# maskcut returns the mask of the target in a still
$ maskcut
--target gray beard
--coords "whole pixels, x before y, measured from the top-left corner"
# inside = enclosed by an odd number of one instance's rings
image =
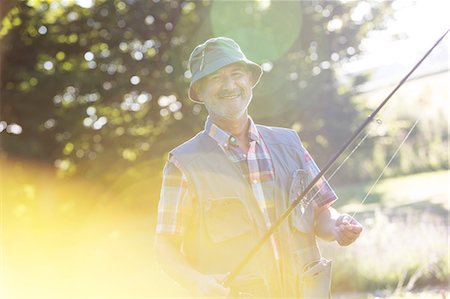
[[[245,114],[246,114],[248,110],[248,106],[250,105],[252,98],[253,94],[251,92],[250,97],[250,99],[245,108],[245,109],[242,110],[241,113],[232,114],[232,115],[225,113],[215,113],[214,109],[213,109],[208,105],[205,103],[204,102],[205,107],[207,110],[209,115],[213,117],[217,117],[223,119],[232,121],[236,120],[240,118]]]
[[[236,120],[240,118],[245,114],[246,114],[247,110],[248,104],[247,107],[244,109],[239,113],[230,114],[228,113],[217,113],[212,109],[206,105],[205,106],[210,116],[219,118],[227,120]]]

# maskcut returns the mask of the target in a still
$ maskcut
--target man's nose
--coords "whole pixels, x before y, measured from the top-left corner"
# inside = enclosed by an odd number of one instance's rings
[[[223,80],[223,89],[227,90],[231,90],[234,89],[235,85],[235,81],[232,76],[225,76]]]

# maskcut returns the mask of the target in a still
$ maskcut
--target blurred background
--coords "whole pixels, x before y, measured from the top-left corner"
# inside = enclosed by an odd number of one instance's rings
[[[187,89],[191,75],[187,67],[188,56],[196,45],[213,36],[227,36],[236,40],[250,59],[261,64],[265,73],[254,94],[250,112],[257,123],[294,128],[320,166],[325,164],[356,128],[448,28],[449,2],[444,0],[350,1],[256,1],[70,0],[1,0],[0,180],[1,211],[0,298],[151,298],[188,296],[181,288],[163,273],[154,259],[152,246],[162,170],[168,151],[202,129],[207,114],[203,107],[187,100]],[[333,298],[447,298],[449,289],[449,206],[450,196],[449,149],[449,56],[450,38],[446,37],[381,112],[378,120],[366,129],[367,138],[331,180],[340,198],[335,207],[354,215],[366,228],[360,239],[350,247],[340,248],[332,244],[322,243],[323,254],[334,261]],[[362,205],[361,201],[417,119],[419,123]]]

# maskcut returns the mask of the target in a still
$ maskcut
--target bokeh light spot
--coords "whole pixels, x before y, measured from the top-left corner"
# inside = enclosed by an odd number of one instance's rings
[[[67,155],[71,154],[74,149],[74,144],[72,143],[67,143],[64,148],[63,151],[64,154]]]
[[[43,65],[44,69],[48,71],[52,70],[54,66],[53,62],[49,61],[45,61]]]
[[[174,118],[174,119],[179,120],[181,120],[183,118],[183,114],[179,111],[178,111],[173,114]]]
[[[102,128],[107,122],[107,118],[105,116],[101,116],[99,119],[94,122],[92,126],[94,128],[92,129],[98,130]]]
[[[321,68],[317,66],[316,66],[312,69],[312,73],[314,77],[315,76],[319,74],[320,74],[321,70]]]
[[[121,42],[119,45],[119,49],[123,52],[127,51],[128,47],[128,44],[124,42]]]
[[[152,25],[154,23],[155,19],[152,15],[150,15],[145,18],[145,23],[148,25]]]
[[[330,57],[332,61],[339,61],[340,57],[338,53],[334,52],[333,52]]]
[[[171,31],[173,28],[173,24],[169,22],[165,24],[165,28],[167,31]]]
[[[333,19],[329,21],[327,25],[327,29],[332,32],[334,31],[338,31],[342,28],[343,24],[342,20],[339,18],[333,18]]]
[[[330,67],[331,66],[329,61],[322,61],[320,65],[321,68],[324,69],[329,69]]]
[[[273,63],[269,62],[264,62],[266,63],[262,63],[261,66],[264,72],[269,72],[271,71],[273,67]]]
[[[132,53],[132,57],[136,60],[139,61],[143,59],[143,53],[139,51],[136,51]]]
[[[88,61],[92,61],[94,58],[94,54],[91,52],[89,51],[85,53],[84,56],[85,60]]]
[[[186,15],[187,14],[188,14],[195,9],[196,5],[194,2],[183,2],[181,5],[182,10],[182,14]]]
[[[136,160],[137,156],[135,152],[133,150],[129,149],[125,149],[124,151],[123,149],[122,156],[123,158],[129,161],[133,161]]]
[[[18,135],[22,133],[22,127],[19,125],[15,123],[12,123],[8,125],[6,129],[7,132],[13,134]]]
[[[7,123],[4,121],[0,121],[0,132],[4,131],[7,127]]]
[[[86,113],[90,116],[95,115],[96,113],[96,108],[91,106],[86,109]]]
[[[46,129],[50,129],[54,127],[55,127],[56,123],[55,119],[48,119],[48,120],[44,122],[44,126]]]
[[[356,52],[355,48],[353,47],[348,47],[346,51],[348,55],[354,55]]]
[[[186,72],[185,70],[184,76],[185,78],[190,79],[192,77],[192,73],[188,70]]]
[[[87,8],[91,8],[94,4],[95,1],[93,0],[76,0],[77,5],[81,6],[79,7]]]
[[[36,86],[38,83],[38,79],[34,77],[30,78],[29,82],[31,86]]]
[[[171,74],[172,73],[174,69],[172,65],[167,65],[165,68],[165,72],[168,74]]]
[[[160,115],[163,117],[167,117],[170,113],[168,109],[164,108],[160,110]]]
[[[66,56],[64,52],[60,51],[58,52],[57,52],[56,56],[55,56],[58,61],[60,61],[64,60],[65,56]]]
[[[68,12],[67,19],[69,21],[73,21],[77,20],[79,16],[77,15],[79,14],[73,11],[69,13]]]
[[[46,27],[42,25],[42,27],[41,25],[38,29],[39,34],[44,35],[46,34],[48,30],[47,31],[47,27]]]
[[[95,69],[97,67],[97,63],[94,61],[89,61],[87,64],[89,69]]]
[[[130,83],[134,85],[136,85],[140,83],[140,77],[135,75],[136,76],[132,76],[130,79]]]
[[[108,90],[112,88],[112,83],[108,81],[105,81],[102,86],[104,86],[102,87],[106,90]]]

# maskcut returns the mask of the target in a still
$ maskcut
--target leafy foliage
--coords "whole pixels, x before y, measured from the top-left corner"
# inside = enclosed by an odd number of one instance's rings
[[[387,2],[364,4],[363,14],[359,2],[308,2],[274,1],[217,2],[201,1],[195,2],[127,0],[95,1],[91,7],[83,7],[72,1],[28,0],[10,4],[2,22],[1,114],[0,120],[11,129],[2,131],[2,150],[7,153],[53,162],[64,173],[78,172],[90,176],[107,173],[114,173],[155,156],[159,156],[200,129],[207,113],[200,106],[190,103],[186,95],[190,74],[187,68],[188,55],[194,46],[211,36],[226,35],[236,39],[251,58],[263,64],[266,73],[260,85],[255,91],[255,99],[251,111],[256,121],[272,125],[291,126],[299,131],[305,143],[321,164],[350,133],[361,112],[352,103],[352,89],[338,84],[334,69],[359,53],[358,46],[362,38],[371,30],[380,24],[389,10]]]
[[[182,105],[179,99],[184,95],[186,83],[184,60],[171,57],[184,57],[188,49],[185,44],[189,32],[194,30],[199,21],[198,14],[202,9],[201,3],[195,13],[189,12],[188,3],[182,6],[175,2],[156,3],[144,1],[99,1],[89,9],[65,2],[45,1],[22,1],[12,8],[3,23],[19,24],[2,31],[2,122],[19,124],[22,128],[21,134],[7,134],[2,136],[3,151],[50,161],[60,158],[57,165],[64,170],[75,170],[75,166],[86,160],[109,162],[116,161],[120,157],[127,161],[133,161],[150,150],[172,120],[182,118]],[[172,31],[182,15],[185,20],[180,22],[184,31],[176,37]]]

